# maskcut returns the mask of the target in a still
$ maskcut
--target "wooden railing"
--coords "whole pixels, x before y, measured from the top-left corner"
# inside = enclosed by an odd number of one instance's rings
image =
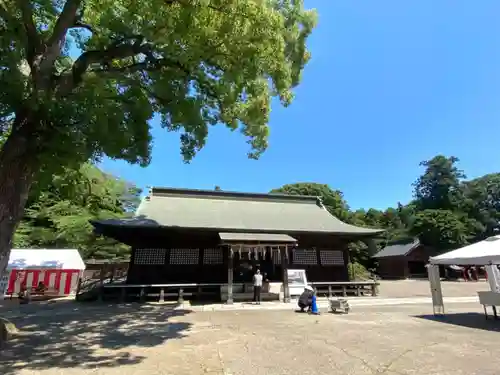
[[[89,286],[95,288],[97,294],[97,298],[102,301],[105,297],[105,291],[115,290],[119,290],[119,301],[123,302],[131,295],[138,297],[141,302],[145,301],[147,297],[157,297],[159,302],[164,302],[167,297],[175,297],[178,303],[183,303],[186,297],[209,295],[220,296],[220,288],[226,283],[205,283],[149,284],[130,284],[110,282],[107,280],[99,286],[94,282],[88,284],[81,288],[82,292],[89,289]],[[324,296],[331,297],[340,295],[345,297],[349,294],[359,296],[367,295],[376,296],[378,292],[379,281],[371,280],[369,281],[337,282],[309,282],[316,289],[318,296]]]
[[[185,297],[198,296],[209,294],[203,289],[216,287],[220,289],[221,283],[187,283],[185,284],[106,284],[102,285],[99,295],[99,299],[102,300],[104,296],[104,290],[109,289],[120,289],[120,301],[125,301],[128,291],[132,290],[136,296],[138,291],[140,301],[144,301],[147,297],[157,296],[159,302],[164,302],[166,297],[177,297],[177,303],[183,303]]]
[[[309,284],[313,286],[319,296],[327,296],[330,298],[339,294],[345,297],[350,292],[354,293],[356,296],[360,296],[364,295],[368,292],[372,296],[377,296],[378,292],[379,282],[375,280],[371,280],[367,281],[360,281],[338,282],[310,282]]]

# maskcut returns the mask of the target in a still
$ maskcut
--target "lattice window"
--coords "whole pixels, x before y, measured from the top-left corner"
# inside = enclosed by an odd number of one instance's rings
[[[343,253],[342,251],[332,250],[320,250],[320,256],[321,264],[324,265],[339,265],[343,266],[344,264],[344,258]]]
[[[164,265],[166,256],[166,249],[136,249],[134,257],[134,264],[143,265]]]
[[[316,265],[318,264],[317,259],[317,255],[316,250],[306,249],[294,249],[293,254],[293,263],[299,265]]]
[[[204,249],[203,258],[203,264],[216,265],[223,264],[223,250],[220,248],[207,248],[209,249]]]
[[[280,250],[278,249],[272,249],[271,252],[272,260],[274,265],[281,265],[281,257]]]
[[[170,254],[170,264],[183,265],[195,265],[199,263],[199,249],[171,249]]]

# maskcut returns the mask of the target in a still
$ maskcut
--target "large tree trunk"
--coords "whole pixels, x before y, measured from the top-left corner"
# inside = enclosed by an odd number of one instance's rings
[[[36,138],[34,132],[37,128],[36,117],[27,111],[19,111],[16,116],[12,131],[7,140],[0,150],[0,280],[3,275],[7,266],[14,233],[22,217],[32,183],[37,169],[38,159],[36,150],[33,146]]]

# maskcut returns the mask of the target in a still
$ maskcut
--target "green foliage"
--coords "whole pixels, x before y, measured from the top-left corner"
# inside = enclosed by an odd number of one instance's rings
[[[464,195],[464,200],[462,204],[462,210],[467,213],[469,217],[476,220],[477,224],[474,236],[478,239],[482,239],[496,234],[500,228],[500,172],[493,174],[488,174],[479,178],[464,182],[461,187]]]
[[[348,268],[349,280],[355,280],[357,281],[362,280],[366,280],[370,279],[370,272],[366,269],[364,265],[360,264],[361,263],[353,262],[355,263],[350,263],[348,264]]]
[[[456,164],[460,160],[453,156],[449,158],[439,155],[430,160],[421,162],[420,165],[425,167],[425,172],[414,184],[414,193],[416,201],[420,210],[433,209],[455,210],[459,206],[462,196],[462,192],[460,189],[460,182],[466,177],[463,171],[457,168]]]
[[[201,0],[142,0],[71,0],[49,1],[28,0],[2,2],[0,12],[0,139],[8,137],[11,120],[23,116],[36,122],[32,140],[39,152],[31,158],[39,158],[45,167],[75,165],[103,155],[145,165],[150,161],[151,139],[149,120],[157,113],[163,127],[169,131],[181,132],[181,152],[187,162],[205,144],[210,125],[223,124],[233,130],[238,129],[249,139],[251,157],[257,157],[266,149],[271,98],[278,97],[283,105],[288,105],[293,98],[292,90],[300,81],[302,71],[310,56],[305,43],[316,23],[316,12],[303,9],[303,1]],[[74,51],[81,53],[75,59]]]
[[[311,183],[307,183],[298,183],[285,185],[280,188],[271,190],[271,193],[278,193],[292,195],[297,195],[316,196],[321,198],[321,201],[325,208],[334,216],[342,220],[348,220],[350,216],[349,208],[345,200],[344,200],[342,192],[334,190],[325,184]]]
[[[374,267],[372,256],[375,252],[389,244],[411,242],[415,238],[419,238],[422,243],[432,248],[437,253],[456,248],[485,238],[498,233],[500,229],[500,173],[486,175],[466,182],[464,172],[458,168],[458,158],[439,155],[419,164],[425,168],[422,174],[413,185],[414,189],[414,200],[405,205],[398,203],[396,207],[383,210],[374,209],[350,211],[340,191],[335,190],[326,185],[311,183],[300,183],[288,185],[272,191],[289,194],[312,195],[321,197],[327,209],[336,217],[351,224],[359,226],[386,229],[385,233],[377,238],[370,244],[359,241],[349,243],[351,261],[366,268]]]
[[[23,219],[14,238],[15,247],[60,248],[78,248],[84,258],[123,258],[128,256],[128,247],[103,237],[94,235],[90,220],[114,218],[121,218],[131,215],[139,203],[140,190],[112,176],[105,174],[93,165],[86,164],[77,170],[67,169],[64,174],[55,176],[50,185],[38,190],[34,189]]]
[[[412,233],[419,237],[422,243],[443,250],[457,248],[466,244],[468,240],[469,229],[466,216],[458,214],[450,210],[428,209],[417,213],[412,228],[410,229]]]
[[[219,124],[242,133],[250,144],[249,157],[256,158],[268,147],[270,104],[275,97],[286,107],[293,99],[292,90],[299,84],[303,68],[310,58],[305,42],[316,24],[316,12],[304,9],[303,0],[140,0],[23,0],[0,2],[0,184],[13,185],[0,199],[0,262],[7,256],[31,186],[35,180],[42,186],[49,185],[52,175],[64,175],[65,168],[78,169],[82,163],[98,161],[104,156],[146,166],[150,163],[152,146],[151,121],[155,116],[166,130],[180,133],[180,149],[184,161],[189,162],[205,144],[210,127]]]

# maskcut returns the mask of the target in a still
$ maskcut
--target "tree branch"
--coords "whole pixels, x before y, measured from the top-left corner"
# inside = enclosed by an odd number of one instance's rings
[[[145,46],[142,46],[137,43],[133,44],[128,44],[114,45],[105,50],[93,50],[85,52],[75,61],[70,72],[61,76],[59,79],[59,86],[58,90],[60,95],[65,95],[70,93],[82,80],[84,75],[92,64],[103,64],[109,63],[115,59],[123,59],[135,56],[141,53],[147,53]]]
[[[55,44],[60,45],[64,38],[69,28],[70,28],[75,24],[77,17],[77,12],[83,0],[67,0],[57,20],[52,34],[47,43],[49,47]]]
[[[47,42],[43,54],[40,58],[38,69],[41,72],[39,81],[37,82],[40,87],[46,87],[50,86],[50,73],[53,69],[54,63],[61,54],[62,46],[65,40],[66,34],[69,28],[70,28],[78,21],[77,12],[83,0],[67,0],[57,20],[52,33]]]
[[[31,4],[29,0],[18,0],[18,6],[21,12],[21,17],[26,34],[27,38],[26,45],[26,50],[27,60],[32,68],[36,52],[36,51],[40,45],[40,35],[39,35],[34,22],[32,9],[31,8]]]
[[[186,67],[177,61],[171,59],[165,58],[153,60],[135,63],[122,67],[112,67],[104,69],[96,70],[92,70],[92,72],[97,73],[132,73],[142,71],[149,71],[147,72],[157,71],[163,68],[174,67],[187,75],[191,75],[191,71]]]
[[[94,33],[94,32],[93,28],[89,25],[81,22],[80,21],[76,21],[73,25],[68,28],[82,28],[87,30],[92,33]]]

